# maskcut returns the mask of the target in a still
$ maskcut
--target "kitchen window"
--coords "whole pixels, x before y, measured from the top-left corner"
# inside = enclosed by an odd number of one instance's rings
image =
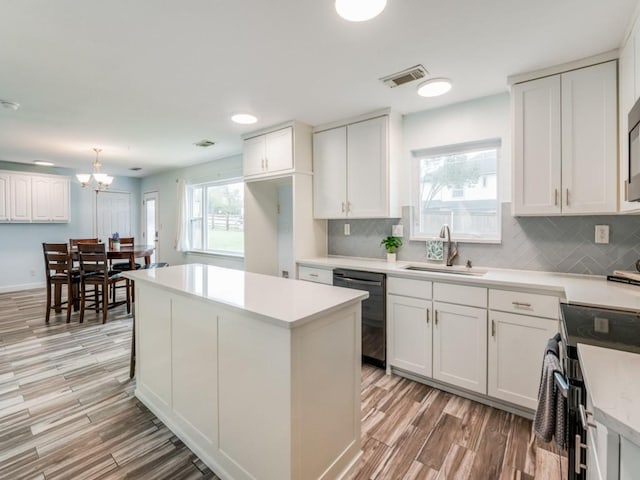
[[[412,239],[421,240],[437,238],[443,224],[450,226],[452,236],[456,241],[498,243],[501,236],[498,170],[501,142],[499,138],[484,141],[472,142],[412,151],[413,161],[412,188],[413,192],[413,220]]]
[[[189,186],[188,192],[189,210],[188,229],[191,248],[198,251],[237,255],[243,255],[244,249],[244,186],[242,182],[235,181],[231,183],[214,183]]]

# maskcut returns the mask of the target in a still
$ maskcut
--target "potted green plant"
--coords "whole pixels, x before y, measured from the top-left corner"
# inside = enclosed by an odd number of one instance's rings
[[[380,244],[382,246],[387,250],[387,262],[396,262],[396,249],[402,246],[402,239],[398,237],[392,236],[388,236],[383,239]]]

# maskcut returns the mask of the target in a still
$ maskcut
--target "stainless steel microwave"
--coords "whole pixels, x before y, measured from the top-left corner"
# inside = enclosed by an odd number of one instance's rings
[[[628,136],[628,147],[629,172],[627,196],[627,201],[640,201],[640,98],[630,111],[628,117],[628,125],[629,129]]]

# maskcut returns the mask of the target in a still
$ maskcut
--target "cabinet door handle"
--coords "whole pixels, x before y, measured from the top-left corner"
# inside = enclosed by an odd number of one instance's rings
[[[588,429],[589,427],[596,428],[598,426],[594,423],[589,421],[588,418],[589,415],[592,415],[591,412],[587,411],[584,406],[585,405],[580,404],[579,406],[579,410],[580,420],[582,425],[584,429]]]
[[[519,308],[531,308],[531,304],[526,302],[521,302],[513,301],[512,304],[514,307]]]
[[[264,170],[265,166],[264,168],[264,159],[265,158],[261,159],[261,170]]]
[[[587,469],[586,465],[581,463],[581,450],[584,449],[586,450],[588,447],[586,444],[582,443],[581,435],[576,433],[575,438],[575,445],[574,470],[576,474],[580,475],[581,471]]]
[[[349,201],[347,201],[347,213],[350,213],[351,211],[351,202]]]
[[[558,206],[558,190],[556,187],[555,192],[554,206]]]
[[[265,158],[265,170],[268,170],[268,158]]]
[[[345,213],[345,202],[342,202],[342,206],[341,209],[342,213]]]
[[[438,325],[438,312],[439,311],[435,310],[435,325]]]
[[[567,187],[566,192],[566,196],[565,200],[566,202],[566,206],[569,206],[569,190]]]
[[[492,337],[495,337],[496,330],[495,329],[495,320],[492,319],[491,334]]]
[[[318,274],[314,273],[310,273],[309,276],[312,277],[317,278],[318,276]]]
[[[428,312],[430,312],[428,308],[426,311],[426,322],[428,325],[429,321],[429,317],[430,313]]]

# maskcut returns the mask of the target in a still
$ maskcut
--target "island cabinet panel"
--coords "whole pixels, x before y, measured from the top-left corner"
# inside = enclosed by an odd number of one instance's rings
[[[161,288],[155,285],[158,277],[177,271],[178,279],[190,266],[177,266],[159,270],[156,278],[145,272],[129,272],[126,276],[136,280],[136,311],[137,381],[136,396],[221,478],[239,480],[333,480],[345,477],[360,456],[360,400],[361,306],[359,298],[320,311],[295,323],[255,312],[256,303],[245,309],[210,300],[206,296],[221,294],[220,277],[202,278],[203,289],[199,289],[195,280],[185,281],[189,294],[176,287],[175,277],[170,275]],[[320,296],[331,293],[326,285],[269,278],[268,282],[279,281],[300,284],[297,290]],[[247,274],[243,293],[249,298],[252,282],[267,282],[266,277]],[[232,276],[234,272],[208,267],[218,274]]]
[[[278,479],[291,478],[287,472],[290,462],[291,427],[289,414],[291,410],[290,385],[291,378],[289,356],[290,330],[276,327],[267,323],[259,322],[230,311],[223,311],[219,318],[219,340],[218,346],[219,376],[219,407],[220,413],[219,436],[219,450],[233,465],[228,467],[233,478],[239,478],[243,469],[251,478]],[[275,457],[284,461],[272,464],[267,473],[264,469]]]
[[[181,423],[182,428],[195,438],[197,438],[211,451],[217,447],[218,412],[217,386],[218,382],[218,362],[216,352],[218,322],[216,316],[210,314],[210,307],[202,302],[184,298],[174,297],[171,304],[172,324],[171,345],[173,393],[173,409]]]
[[[293,455],[295,478],[308,479],[332,479],[348,465],[344,459],[357,456],[360,446],[360,376],[358,372],[343,366],[361,363],[361,331],[360,312],[350,308],[337,313],[330,319],[315,322],[293,332],[293,370],[294,386],[293,395],[295,406],[292,417],[294,422]],[[334,459],[342,459],[334,464]]]
[[[165,413],[171,411],[171,395],[172,391],[171,374],[171,301],[169,296],[160,291],[137,286],[136,299],[136,319],[139,332],[143,335],[144,341],[139,342],[137,350],[139,375],[137,387],[151,397],[154,403]]]

